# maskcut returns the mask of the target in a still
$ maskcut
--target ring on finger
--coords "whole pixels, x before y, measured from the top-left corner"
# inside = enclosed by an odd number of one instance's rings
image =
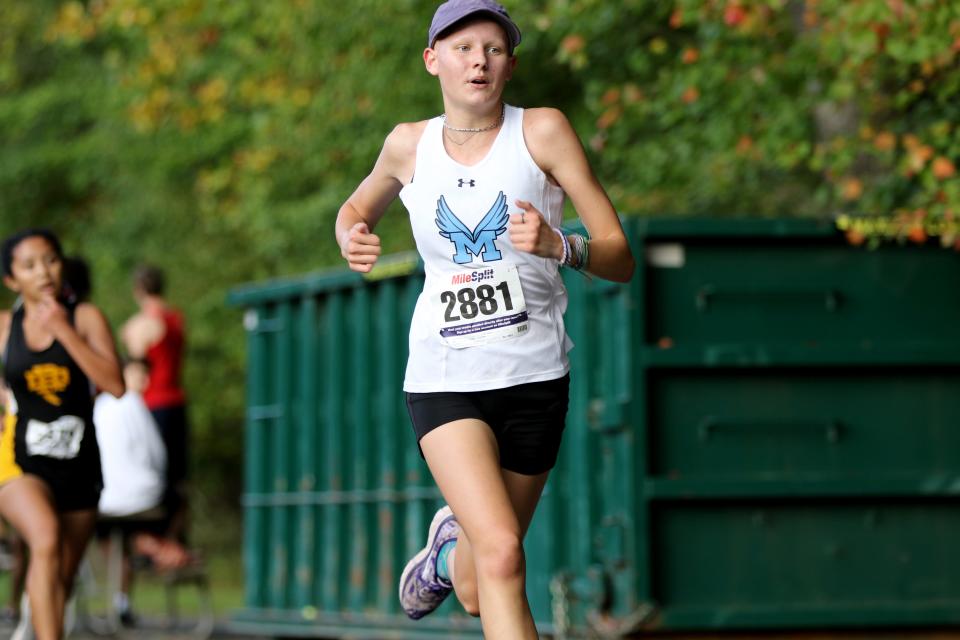
[[[525,224],[525,212],[521,212],[521,224]]]

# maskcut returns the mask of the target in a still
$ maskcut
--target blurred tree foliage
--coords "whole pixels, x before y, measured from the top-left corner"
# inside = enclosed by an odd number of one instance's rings
[[[132,311],[128,272],[143,259],[167,269],[173,301],[187,311],[191,332],[187,374],[200,479],[236,491],[241,435],[244,365],[240,312],[224,305],[226,289],[241,282],[310,270],[339,263],[331,226],[338,207],[372,165],[384,137],[397,121],[426,118],[441,111],[437,82],[422,69],[421,53],[435,2],[430,0],[286,0],[278,3],[243,0],[6,0],[0,16],[0,234],[37,223],[57,228],[70,251],[86,255],[94,268],[96,300],[117,324]],[[597,172],[620,210],[631,214],[790,215],[837,217],[853,243],[889,236],[921,242],[936,234],[945,245],[957,245],[955,216],[960,210],[960,189],[955,166],[960,148],[960,4],[935,0],[534,0],[506,4],[525,31],[518,70],[507,99],[519,105],[551,105],[565,110],[582,136]],[[380,228],[387,252],[411,247],[403,209],[395,206]]]
[[[960,150],[960,3],[933,0],[706,0],[646,1],[559,0],[546,4],[533,23],[561,37],[554,54],[584,89],[585,108],[577,112],[580,132],[595,153],[598,170],[620,210],[634,212],[836,216],[852,242],[885,237],[923,241],[936,234],[945,246],[958,246],[955,216],[960,213],[960,187],[955,166]]]

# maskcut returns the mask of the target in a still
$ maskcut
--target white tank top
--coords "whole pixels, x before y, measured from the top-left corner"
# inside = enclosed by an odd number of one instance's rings
[[[418,144],[414,178],[399,194],[409,212],[414,238],[425,265],[425,283],[414,312],[409,337],[409,356],[403,390],[408,392],[473,391],[495,389],[562,377],[569,369],[567,351],[573,346],[566,334],[563,319],[568,298],[555,261],[516,250],[508,238],[508,215],[522,211],[514,204],[517,199],[530,201],[554,228],[561,224],[564,196],[562,189],[551,183],[532,158],[523,139],[523,110],[506,105],[504,122],[487,155],[471,167],[453,161],[443,146],[443,123],[439,116],[429,121]]]

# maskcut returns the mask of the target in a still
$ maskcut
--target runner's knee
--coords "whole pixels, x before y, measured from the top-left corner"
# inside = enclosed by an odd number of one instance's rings
[[[59,562],[61,543],[61,539],[59,531],[56,526],[36,527],[30,534],[27,543],[30,552],[31,562]]]
[[[498,580],[510,579],[522,576],[524,571],[524,555],[522,541],[519,535],[513,532],[500,532],[486,536],[482,543],[474,542],[474,558],[478,575]]]

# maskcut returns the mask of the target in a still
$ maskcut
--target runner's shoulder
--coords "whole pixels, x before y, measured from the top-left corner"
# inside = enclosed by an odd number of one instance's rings
[[[384,144],[384,150],[391,155],[402,156],[415,155],[417,146],[428,121],[424,120],[422,121],[401,123],[397,124],[387,137]]]
[[[82,302],[77,305],[74,313],[76,326],[85,330],[92,327],[96,328],[109,325],[104,314],[97,306],[89,302]]]
[[[82,317],[85,319],[91,318],[98,319],[105,317],[98,307],[92,303],[88,302],[81,302],[76,305],[75,314],[78,319]]]
[[[413,171],[416,159],[417,146],[426,125],[426,121],[407,123],[399,123],[386,138],[381,156],[382,168],[388,174],[404,185]]]
[[[572,127],[564,113],[558,109],[549,107],[525,108],[524,113],[523,127],[525,136],[528,140],[545,143],[555,140],[557,136],[572,133]]]

